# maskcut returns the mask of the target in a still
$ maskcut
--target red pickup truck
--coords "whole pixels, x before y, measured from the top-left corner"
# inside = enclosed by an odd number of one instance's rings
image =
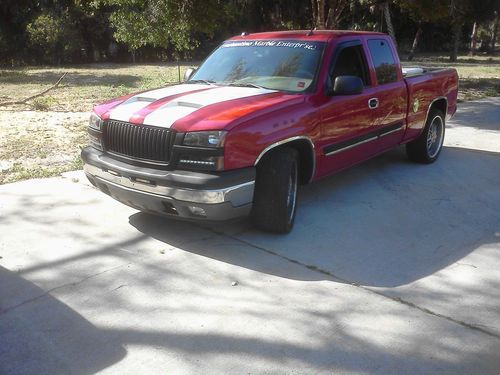
[[[83,149],[84,169],[90,181],[101,190],[116,199],[139,210],[185,219],[222,220],[251,215],[257,228],[284,234],[291,230],[296,214],[297,185],[311,182],[372,157],[404,143],[410,160],[430,164],[438,158],[444,140],[445,123],[456,111],[458,76],[454,69],[402,68],[392,40],[383,33],[344,31],[285,31],[241,35],[225,41],[196,69],[187,69],[184,83],[120,97],[94,107],[89,124],[90,146]]]

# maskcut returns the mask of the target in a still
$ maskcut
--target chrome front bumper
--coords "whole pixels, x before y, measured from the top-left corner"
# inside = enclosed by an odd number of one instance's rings
[[[153,171],[149,169],[132,166],[113,159],[94,149],[87,148],[82,151],[82,157],[85,163],[84,170],[90,182],[102,191],[123,203],[140,210],[175,217],[186,219],[217,220],[226,220],[248,215],[251,209],[254,190],[254,172],[250,171],[246,172],[242,175],[241,171],[237,171],[238,176],[230,175],[231,172],[224,172],[220,177],[217,175],[183,171]]]

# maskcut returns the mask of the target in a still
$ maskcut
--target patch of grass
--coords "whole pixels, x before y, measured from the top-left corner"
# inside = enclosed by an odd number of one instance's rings
[[[76,156],[69,164],[54,166],[45,166],[25,167],[20,163],[16,163],[9,169],[0,172],[0,184],[15,182],[28,179],[53,177],[58,176],[65,172],[83,169],[83,162],[79,156]]]
[[[459,56],[456,62],[450,62],[448,57],[444,55],[423,54],[417,55],[413,61],[403,61],[404,66],[448,67],[456,69],[459,76],[459,88],[458,99],[462,101],[465,100],[474,100],[492,96],[500,96],[500,56],[479,55],[472,57],[465,55]]]
[[[459,92],[458,100],[473,100],[480,99],[486,97],[491,97],[500,96],[500,78],[479,78],[473,79],[467,78],[460,81]]]
[[[42,96],[32,100],[31,103],[33,107],[35,110],[44,111],[48,111],[53,107],[55,103],[57,103],[54,97],[50,96]]]
[[[16,132],[12,131],[5,134],[4,131],[0,140],[0,160],[15,159],[35,159],[47,157],[49,154],[57,152],[57,139],[55,139],[55,133],[43,128],[29,128],[21,132]]]

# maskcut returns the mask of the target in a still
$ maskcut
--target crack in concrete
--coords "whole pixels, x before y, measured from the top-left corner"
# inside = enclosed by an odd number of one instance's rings
[[[119,265],[105,270],[88,276],[78,281],[61,285],[50,289],[39,295],[19,303],[13,306],[8,307],[0,311],[0,315],[4,315],[9,312],[18,308],[25,305],[40,299],[43,298],[53,292],[64,288],[69,286],[72,287],[76,286],[88,280],[106,273],[131,264],[130,262],[125,264]]]
[[[333,280],[354,286],[368,292],[382,297],[404,305],[411,308],[416,309],[426,314],[441,318],[464,327],[487,335],[496,339],[500,340],[500,334],[488,330],[483,328],[478,325],[471,324],[431,310],[401,298],[388,295],[380,291],[374,290],[358,283],[337,276],[331,272],[314,265],[307,264],[292,258],[280,254],[276,252],[254,244],[250,242],[225,233],[210,229],[208,229],[219,235],[224,236],[257,249],[264,252],[295,264],[305,267],[311,271],[320,273],[327,276]]]

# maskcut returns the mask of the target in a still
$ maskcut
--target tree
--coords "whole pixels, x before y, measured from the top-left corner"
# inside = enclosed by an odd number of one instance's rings
[[[491,53],[494,54],[495,54],[496,43],[498,26],[499,21],[498,18],[499,10],[495,10],[494,12],[494,16],[492,28],[492,32],[491,49]]]
[[[475,22],[483,22],[494,17],[494,11],[498,6],[498,0],[483,0],[479,1],[473,0],[422,0],[418,1],[406,0],[397,0],[397,4],[402,8],[410,12],[411,17],[418,22],[443,23],[450,25],[451,31],[451,38],[450,61],[456,61],[461,42],[460,41],[463,28],[467,24],[471,25]],[[415,47],[418,42],[418,29],[414,41]]]
[[[25,57],[25,47],[28,41],[26,33],[26,26],[31,18],[35,8],[34,2],[29,0],[0,0],[0,63],[12,65],[16,61],[22,61]]]
[[[423,34],[422,24],[420,21],[418,24],[418,28],[414,38],[410,52],[408,56],[408,60],[411,61],[413,60],[419,41],[421,37],[422,32]]]
[[[340,23],[346,16],[346,10],[349,9],[351,1],[347,0],[311,0],[312,15],[313,21],[313,25],[318,29],[334,29],[338,28]]]
[[[474,56],[475,52],[476,52],[477,42],[478,25],[477,22],[474,22],[471,37],[469,56]]]
[[[82,43],[83,43],[79,30],[75,27],[69,15],[68,11],[64,11],[59,15],[45,11],[37,16],[32,22],[27,25],[27,31],[31,45],[38,50],[43,60],[59,65],[63,60],[70,61],[74,55],[79,55]]]
[[[391,36],[395,44],[397,45],[395,31],[392,23],[390,10],[389,5],[390,1],[384,1],[381,6],[382,6],[384,17],[387,27],[388,34]]]
[[[223,20],[226,14],[226,3],[219,0],[104,0],[106,4],[112,6],[110,21],[115,30],[114,35],[115,39],[126,44],[134,56],[136,50],[145,45],[165,48],[172,47],[178,52],[191,50],[198,46],[201,35],[212,36]]]

